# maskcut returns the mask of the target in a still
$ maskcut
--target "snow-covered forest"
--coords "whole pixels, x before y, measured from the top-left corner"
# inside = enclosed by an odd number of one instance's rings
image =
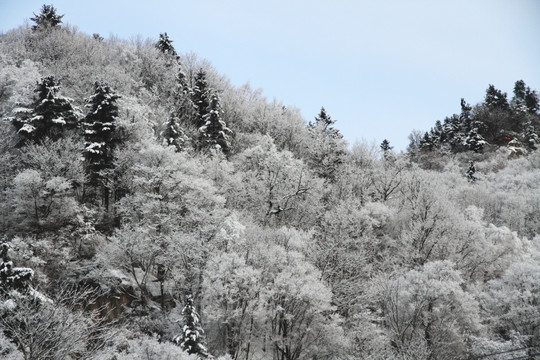
[[[26,24],[0,35],[0,253],[0,358],[5,359],[219,359],[223,360],[384,359],[533,359],[540,351],[540,152],[540,110],[537,92],[518,79],[510,96],[488,83],[484,101],[475,105],[456,98],[457,113],[435,123],[427,132],[412,131],[408,151],[396,153],[389,142],[346,144],[339,130],[339,123],[323,109],[311,119],[303,119],[298,109],[265,98],[260,91],[247,86],[235,87],[206,60],[177,48],[165,32],[152,39],[122,39],[81,33],[52,6],[42,6]]]

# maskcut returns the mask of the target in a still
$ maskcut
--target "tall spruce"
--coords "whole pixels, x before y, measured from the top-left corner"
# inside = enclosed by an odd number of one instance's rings
[[[230,142],[229,142],[231,131],[221,117],[222,109],[221,111],[220,97],[215,93],[212,94],[210,103],[203,118],[204,124],[199,129],[199,142],[201,148],[208,148],[220,150],[225,154],[228,154],[230,150]]]
[[[171,55],[176,57],[178,55],[173,45],[172,44],[173,40],[171,40],[166,32],[160,34],[160,37],[158,41],[155,45],[156,48],[160,51],[165,54]]]
[[[161,134],[166,145],[175,147],[177,151],[184,149],[190,141],[190,137],[186,133],[186,128],[190,128],[194,131],[188,131],[188,133],[192,133],[196,131],[195,124],[198,113],[192,99],[193,92],[187,82],[187,78],[179,63],[179,68],[176,78],[176,86],[172,97],[173,101],[169,118],[164,131]]]
[[[0,295],[3,295],[11,290],[24,291],[28,289],[33,278],[34,272],[31,268],[26,268],[14,267],[8,253],[10,246],[7,242],[0,242]]]
[[[193,103],[197,111],[197,115],[195,121],[195,125],[199,128],[204,125],[205,121],[204,118],[207,113],[210,102],[210,90],[207,83],[206,78],[206,73],[201,68],[196,75],[195,82],[193,87],[192,98]]]
[[[57,9],[52,5],[43,5],[40,14],[38,15],[34,13],[34,17],[30,18],[36,24],[32,26],[32,31],[53,29],[60,28],[60,24],[62,24],[62,20],[61,20],[64,15],[57,15]]]
[[[200,319],[198,313],[197,313],[193,303],[193,299],[191,295],[187,295],[185,299],[185,305],[182,311],[183,323],[182,333],[174,338],[173,341],[185,351],[203,358],[207,358],[209,354],[204,343],[204,331],[200,323]]]
[[[343,164],[345,153],[345,144],[338,129],[333,127],[336,121],[331,118],[326,112],[323,106],[320,112],[315,118],[315,122],[309,122],[307,127],[311,138],[308,159],[311,166],[319,176],[330,182],[335,181],[337,169]]]
[[[507,94],[497,89],[496,89],[494,85],[490,84],[486,90],[485,101],[486,106],[491,110],[500,110],[505,111],[509,109],[509,105],[507,99]]]
[[[84,156],[86,163],[86,170],[88,177],[88,183],[92,186],[101,187],[103,192],[103,203],[107,209],[109,205],[110,179],[110,173],[114,168],[114,150],[116,143],[115,134],[118,111],[118,107],[116,103],[119,97],[107,84],[98,81],[94,85],[94,94],[86,99],[89,110],[82,122],[83,126],[85,142]]]
[[[23,138],[19,141],[19,145],[23,145],[29,141],[40,143],[46,138],[56,140],[63,136],[65,130],[74,129],[77,127],[80,111],[71,104],[72,100],[58,94],[60,87],[56,79],[52,75],[41,79],[38,83],[34,91],[37,95],[34,102],[27,106],[17,108],[13,110],[15,116],[9,119],[15,127],[18,133]]]

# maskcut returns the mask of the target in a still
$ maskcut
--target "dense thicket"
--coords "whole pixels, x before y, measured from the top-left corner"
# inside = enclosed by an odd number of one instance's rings
[[[0,35],[0,158],[0,230],[2,237],[0,276],[0,353],[8,358],[191,359],[216,356],[225,359],[464,359],[504,352],[517,358],[536,352],[540,339],[540,254],[540,154],[535,151],[539,126],[538,97],[523,81],[516,82],[512,101],[491,85],[483,103],[472,106],[461,100],[461,113],[448,118],[425,134],[414,133],[408,153],[396,154],[387,140],[377,147],[359,143],[348,147],[325,108],[307,124],[298,110],[264,98],[260,90],[233,86],[207,62],[176,50],[166,32],[157,39],[126,41],[83,34],[62,22],[51,5],[34,17],[35,27],[23,26]]]

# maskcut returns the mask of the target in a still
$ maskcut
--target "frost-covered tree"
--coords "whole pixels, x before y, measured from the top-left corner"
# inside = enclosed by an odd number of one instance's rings
[[[78,118],[80,115],[79,111],[71,104],[72,100],[58,94],[60,87],[58,82],[52,75],[41,79],[38,83],[34,91],[37,95],[33,103],[24,107],[18,107],[13,110],[15,116],[9,119],[15,127],[17,131],[23,138],[19,143],[21,145],[30,141],[37,143],[41,143],[45,138],[56,140],[63,136],[65,130],[73,129],[77,127]]]
[[[379,288],[383,308],[379,311],[384,315],[384,325],[387,329],[395,352],[398,358],[431,359],[444,359],[465,358],[468,352],[469,336],[478,332],[480,328],[480,320],[478,314],[478,304],[472,295],[463,290],[464,280],[459,271],[455,270],[453,262],[448,261],[438,261],[427,263],[419,270],[412,270],[403,275],[382,284]]]
[[[103,201],[106,208],[108,208],[110,190],[107,181],[110,179],[107,173],[114,169],[114,150],[116,143],[115,134],[118,109],[116,102],[119,97],[114,90],[104,83],[99,81],[94,84],[94,94],[88,98],[86,100],[89,111],[82,121],[85,141],[84,157],[86,162],[86,171],[88,175],[89,185],[102,187],[103,191]]]
[[[188,85],[185,74],[180,65],[176,78],[176,86],[172,96],[172,107],[166,127],[162,134],[165,144],[174,146],[179,151],[187,146],[193,136],[195,121],[197,114],[197,110],[191,97],[193,93],[192,89]]]
[[[487,89],[484,101],[487,107],[491,109],[503,110],[509,110],[509,105],[507,99],[507,94],[502,92],[501,90],[496,89],[494,85],[490,84]]]
[[[10,244],[6,242],[2,242],[0,245],[0,256],[2,261],[0,263],[0,298],[1,296],[1,292],[7,292],[12,289],[23,292],[27,290],[33,278],[34,272],[32,269],[28,268],[15,267],[8,254],[10,248]]]
[[[392,150],[394,148],[390,146],[390,142],[386,139],[384,139],[381,143],[380,147],[384,154]]]
[[[45,30],[49,29],[60,28],[61,20],[64,15],[57,15],[57,9],[52,5],[42,5],[41,11],[38,15],[34,13],[34,17],[29,19],[37,23],[31,27],[33,31],[40,30]]]
[[[172,44],[173,41],[169,38],[168,34],[166,32],[164,33],[160,33],[160,37],[158,41],[155,45],[156,48],[163,53],[177,57],[177,53],[173,45]]]
[[[230,135],[232,134],[232,130],[230,130],[222,119],[222,113],[220,99],[218,95],[215,92],[211,97],[210,103],[203,118],[204,124],[199,129],[199,142],[201,148],[210,148],[221,150],[224,154],[228,154],[230,150]]]
[[[205,124],[204,116],[208,113],[208,108],[210,104],[210,90],[206,78],[206,72],[201,68],[197,73],[195,78],[195,82],[193,87],[193,91],[191,96],[193,103],[196,108],[198,116],[197,116],[195,121],[195,125],[199,128]]]
[[[477,179],[475,175],[476,171],[476,168],[473,161],[469,161],[469,166],[465,174],[466,177],[468,181],[472,183],[476,182]]]
[[[530,89],[530,87],[526,88],[525,100],[525,104],[529,112],[533,114],[537,114],[538,110],[540,110],[540,100],[536,91]]]
[[[307,128],[310,136],[308,160],[309,164],[316,172],[319,176],[331,182],[334,182],[339,168],[344,161],[346,146],[342,136],[338,129],[333,127],[336,121],[331,118],[322,106],[320,113],[315,118],[315,122],[309,122]]]
[[[207,358],[209,355],[204,342],[204,332],[201,326],[199,316],[193,303],[193,299],[191,295],[187,295],[185,299],[185,305],[182,311],[183,319],[183,324],[182,334],[175,337],[173,341],[189,354],[195,354],[203,358]]]
[[[170,146],[174,146],[177,151],[179,151],[185,148],[188,139],[184,131],[180,125],[180,120],[171,113],[167,122],[166,127],[162,134],[163,139],[165,145]]]

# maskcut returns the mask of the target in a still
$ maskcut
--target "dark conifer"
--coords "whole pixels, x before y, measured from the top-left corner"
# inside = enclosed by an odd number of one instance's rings
[[[19,144],[21,145],[30,140],[36,143],[41,143],[45,137],[56,140],[63,136],[65,130],[73,129],[77,127],[79,112],[71,103],[71,99],[58,95],[59,85],[53,76],[41,78],[34,91],[37,95],[35,101],[26,107],[17,107],[14,111],[15,116],[10,119],[18,132],[23,138]]]
[[[9,248],[10,248],[9,244],[5,242],[1,242],[0,245],[0,292],[6,292],[13,289],[19,291],[23,291],[28,289],[34,273],[32,269],[28,268],[22,268],[14,267],[12,262],[8,255]]]
[[[218,95],[214,93],[211,97],[211,101],[207,109],[203,119],[205,124],[199,128],[200,140],[201,147],[206,148],[212,148],[221,150],[226,155],[230,150],[229,136],[232,132],[226,125],[226,124],[221,118],[221,108],[220,99]]]
[[[158,50],[165,54],[171,55],[177,57],[178,55],[173,45],[172,44],[173,41],[169,38],[166,32],[161,34],[160,33],[160,38],[156,44],[155,45]]]
[[[206,74],[201,68],[197,74],[196,73],[194,88],[193,86],[192,99],[193,103],[197,111],[196,125],[198,129],[205,124],[204,118],[207,113],[208,106],[210,105],[210,96],[209,91],[208,84],[206,80]]]
[[[83,126],[85,142],[84,156],[86,161],[86,169],[88,177],[89,185],[102,187],[104,193],[103,202],[108,209],[108,195],[109,193],[107,181],[110,177],[106,174],[114,168],[114,158],[113,153],[116,143],[115,134],[118,109],[116,102],[119,97],[109,86],[102,82],[96,82],[94,85],[94,94],[88,98],[86,100],[89,111],[83,121]]]
[[[37,23],[32,26],[32,31],[60,28],[61,20],[64,15],[58,15],[56,8],[53,7],[53,5],[43,5],[39,16],[34,13],[34,17],[29,19]]]
[[[477,179],[475,175],[476,171],[476,169],[473,161],[469,161],[469,166],[465,174],[469,182],[473,183],[476,182]]]
[[[205,345],[204,344],[204,332],[201,326],[199,316],[195,309],[191,295],[186,295],[185,305],[182,311],[183,319],[183,326],[182,333],[174,338],[173,341],[185,351],[203,358],[207,358],[209,355]]]
[[[485,103],[488,108],[492,110],[501,110],[505,111],[509,109],[509,105],[507,99],[507,94],[497,89],[491,83],[486,91]]]
[[[345,153],[345,144],[338,129],[333,127],[336,121],[331,118],[322,106],[320,113],[315,118],[315,122],[309,122],[307,127],[312,140],[308,159],[311,166],[319,176],[331,182],[335,181],[336,173],[338,169],[344,161]]]

